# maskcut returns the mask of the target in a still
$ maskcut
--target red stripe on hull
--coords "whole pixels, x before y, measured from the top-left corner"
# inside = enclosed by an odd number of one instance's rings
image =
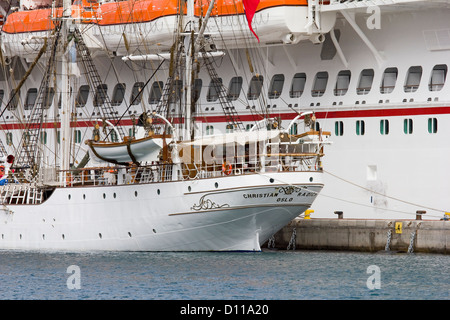
[[[383,117],[404,116],[429,115],[450,114],[450,106],[446,107],[432,107],[410,108],[384,109],[356,110],[330,111],[322,111],[316,112],[317,119],[351,118]],[[205,116],[203,117],[197,117],[196,121],[207,123],[226,123],[226,116]],[[23,129],[31,126],[18,123],[14,123],[10,124],[0,124],[0,130],[12,130]],[[250,114],[252,115],[243,115],[239,116],[239,120],[243,122],[253,122],[263,120],[263,115]],[[271,117],[279,117],[283,120],[292,120],[298,113],[288,112],[290,113],[273,113],[268,116]],[[94,121],[78,121],[70,123],[72,127],[92,127],[98,122]],[[49,122],[43,124],[42,128],[45,129],[60,128],[60,123]],[[132,119],[121,120],[119,125],[126,126],[132,126],[133,124]],[[171,123],[178,124],[184,121],[180,118],[174,118]]]

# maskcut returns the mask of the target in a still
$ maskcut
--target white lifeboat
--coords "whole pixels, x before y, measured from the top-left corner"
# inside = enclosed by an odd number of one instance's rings
[[[90,147],[90,156],[97,161],[104,161],[116,164],[125,164],[158,161],[159,154],[161,149],[172,141],[172,137],[164,135],[155,135],[139,139],[126,139],[122,142],[108,142],[89,140],[85,142]]]

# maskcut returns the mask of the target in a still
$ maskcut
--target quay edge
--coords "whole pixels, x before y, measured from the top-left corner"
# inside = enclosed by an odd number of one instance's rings
[[[438,220],[399,220],[357,219],[324,219],[320,218],[308,219],[296,218],[274,235],[272,243],[264,243],[264,248],[307,250],[330,250],[372,252],[383,251],[450,254],[450,221]]]

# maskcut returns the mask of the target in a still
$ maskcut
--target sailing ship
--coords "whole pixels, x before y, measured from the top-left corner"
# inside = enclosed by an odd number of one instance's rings
[[[311,110],[300,112],[284,128],[279,118],[263,114],[255,115],[254,126],[245,127],[214,67],[224,55],[214,45],[220,35],[206,28],[214,8],[214,19],[230,18],[225,6],[215,6],[213,1],[195,7],[193,1],[126,1],[99,4],[95,1],[64,1],[62,5],[44,0],[22,2],[20,8],[11,6],[3,11],[5,19],[2,31],[2,62],[5,87],[0,92],[3,99],[6,89],[11,93],[2,105],[3,129],[6,139],[0,144],[4,169],[4,182],[0,187],[1,209],[0,248],[36,250],[223,251],[259,251],[263,243],[278,230],[310,207],[322,188],[324,145],[328,144],[330,133],[317,128],[315,114]],[[214,96],[213,108],[220,108],[226,120],[228,132],[212,134],[211,129],[198,113],[199,93],[199,74],[211,79],[210,98]],[[262,80],[253,85],[250,94],[258,99],[262,84]],[[110,100],[108,92],[111,76],[118,81]],[[138,31],[141,27],[149,32],[147,43]],[[122,106],[130,86],[132,90],[127,107]],[[256,79],[262,79],[262,72],[253,69]],[[141,97],[149,90],[151,103]],[[242,4],[237,14],[244,17]],[[95,93],[92,100],[88,98],[90,91]],[[257,45],[258,41],[252,38],[250,44]],[[230,43],[232,37],[224,33]],[[26,90],[26,99],[20,98]],[[245,37],[240,40],[249,45]]]

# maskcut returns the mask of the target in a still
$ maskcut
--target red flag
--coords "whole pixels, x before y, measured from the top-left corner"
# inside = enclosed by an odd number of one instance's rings
[[[255,36],[258,40],[259,43],[259,38],[254,31],[251,25],[252,24],[252,20],[255,13],[260,0],[243,0],[244,9],[245,13],[248,23],[249,27],[251,31]]]

